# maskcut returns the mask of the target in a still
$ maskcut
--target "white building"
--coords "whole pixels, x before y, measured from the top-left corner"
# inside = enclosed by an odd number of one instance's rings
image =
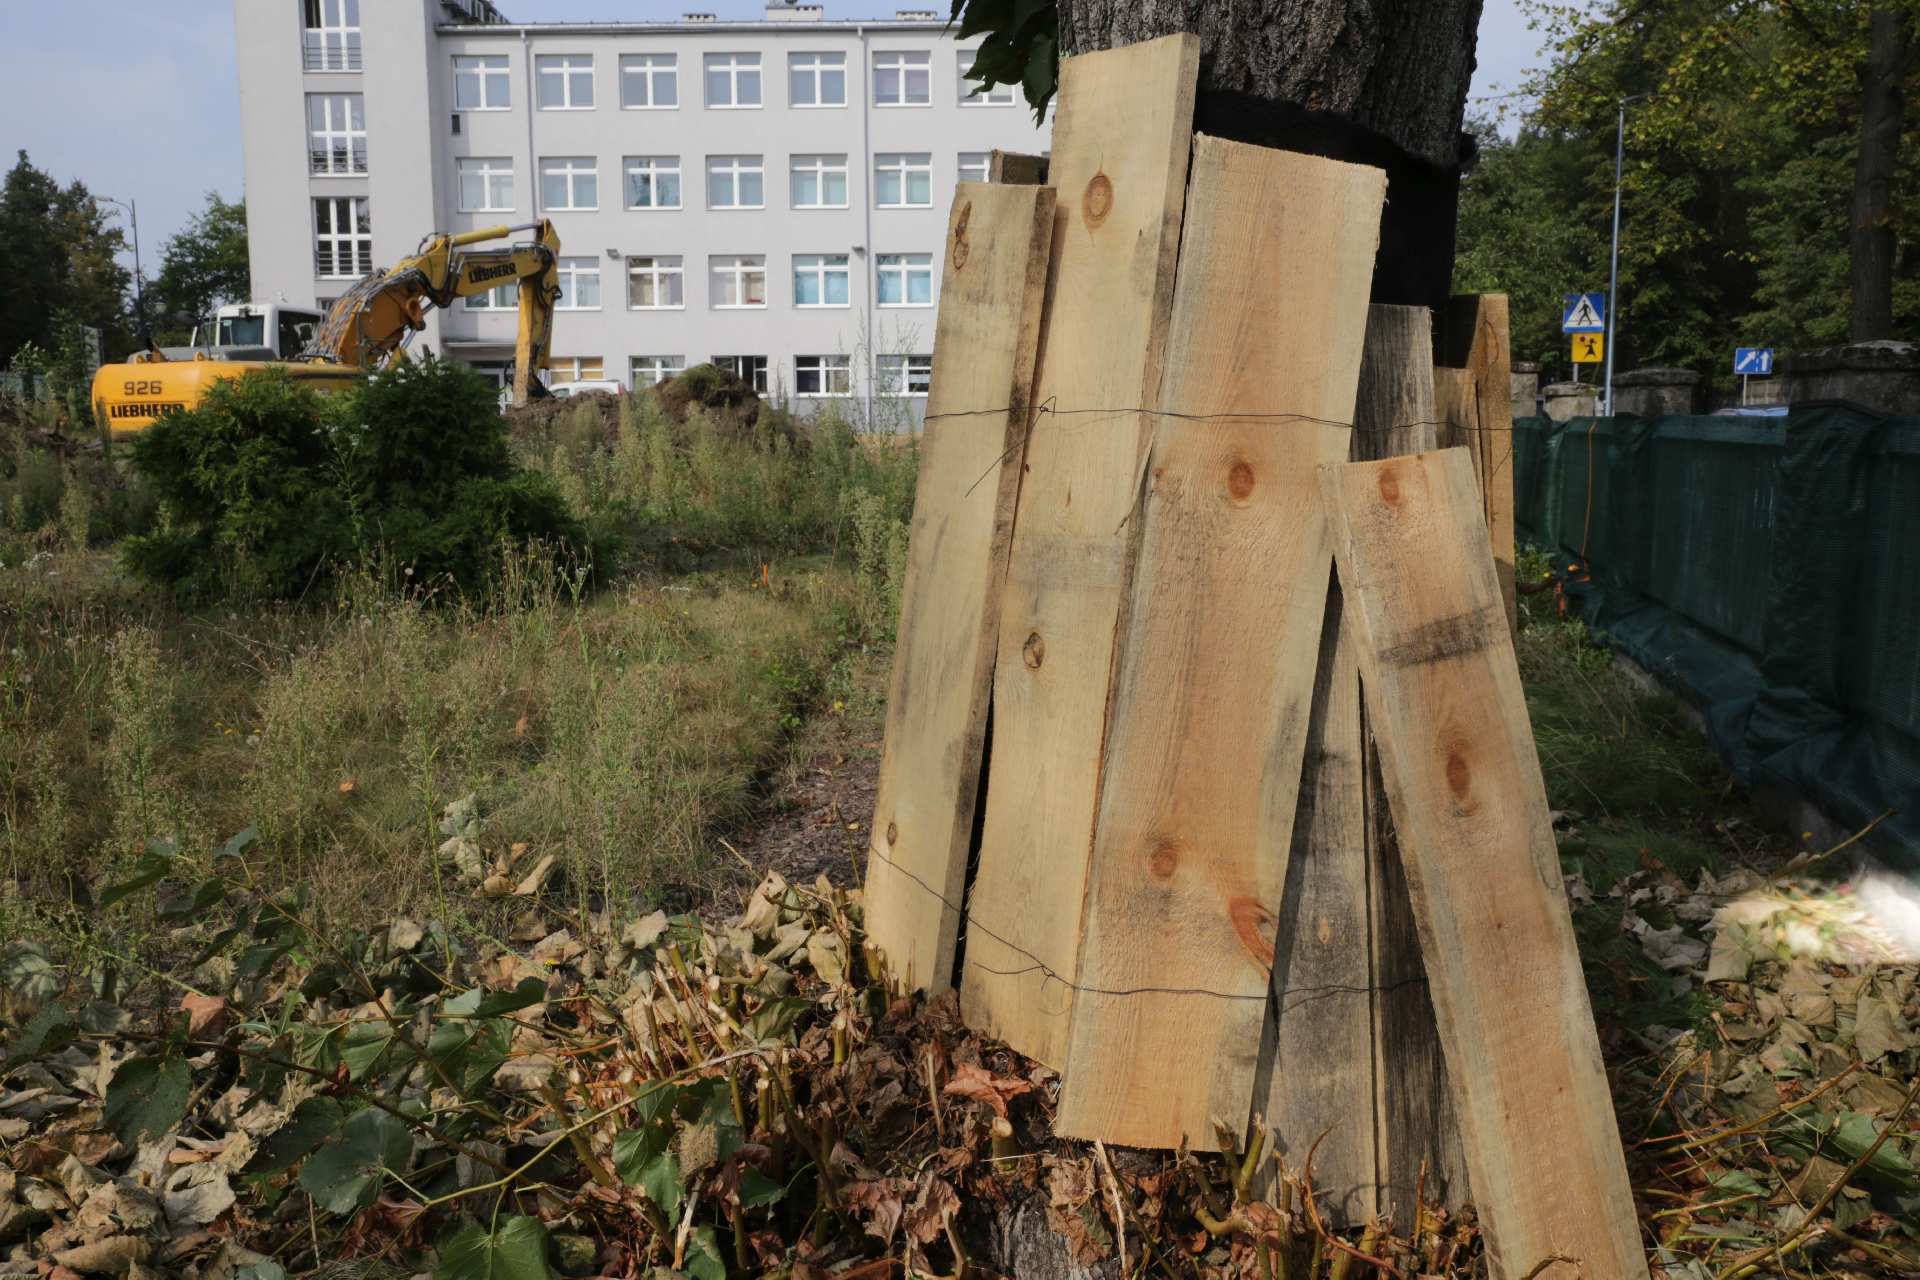
[[[872,21],[827,21],[819,4],[769,2],[766,21],[722,22],[698,13],[669,22],[513,25],[487,0],[235,0],[252,280],[256,299],[324,305],[362,274],[411,254],[426,234],[553,218],[563,246],[552,381],[607,377],[638,385],[709,359],[804,407],[832,397],[844,405],[924,395],[930,365],[941,248],[954,182],[983,179],[989,151],[1046,152],[1049,132],[1011,88],[978,94],[962,74],[974,56],[930,9]],[[505,294],[436,313],[417,344],[500,374],[512,355],[515,299]]]

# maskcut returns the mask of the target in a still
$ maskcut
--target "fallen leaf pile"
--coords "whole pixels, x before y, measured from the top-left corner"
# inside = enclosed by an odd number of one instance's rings
[[[101,908],[156,912],[173,969],[121,990],[133,971],[21,941],[0,957],[15,1016],[0,1077],[0,1276],[285,1280],[353,1258],[393,1276],[431,1271],[438,1280],[549,1280],[557,1276],[787,1276],[799,1280],[1021,1274],[1041,1248],[1054,1274],[1266,1277],[1471,1276],[1485,1266],[1473,1214],[1421,1204],[1406,1222],[1360,1224],[1335,1234],[1312,1209],[1311,1171],[1275,1163],[1265,1133],[1223,1133],[1228,1155],[1144,1152],[1053,1139],[1056,1075],[963,1027],[954,1001],[902,992],[863,941],[859,894],[767,876],[735,917],[573,915],[539,891],[501,902],[470,874],[466,891],[515,916],[497,939],[453,938],[437,923],[401,918],[365,935],[331,931],[310,920],[302,897],[260,888],[245,835],[204,860],[159,847]],[[1913,1270],[1920,1205],[1912,1085],[1920,1058],[1912,965],[1861,966],[1840,930],[1802,957],[1778,917],[1819,896],[1738,877],[1685,882],[1654,865],[1600,890],[1569,882],[1587,958],[1655,1274],[1701,1278],[1753,1274],[1893,1275]],[[471,813],[450,813],[445,836],[457,865],[474,835]],[[1784,1250],[1778,1267],[1748,1257],[1768,1245]]]

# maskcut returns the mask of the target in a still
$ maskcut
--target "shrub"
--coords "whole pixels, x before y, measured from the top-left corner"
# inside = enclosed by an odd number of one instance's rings
[[[214,384],[194,411],[167,416],[136,438],[131,451],[135,467],[150,479],[171,519],[165,529],[131,539],[125,554],[130,568],[192,600],[233,592],[272,597],[298,596],[345,565],[382,560],[411,569],[416,583],[450,581],[463,590],[482,588],[497,567],[502,547],[534,539],[555,550],[584,551],[583,530],[545,478],[522,469],[514,459],[490,386],[465,367],[431,359],[401,363],[326,401],[279,370],[264,370]]]

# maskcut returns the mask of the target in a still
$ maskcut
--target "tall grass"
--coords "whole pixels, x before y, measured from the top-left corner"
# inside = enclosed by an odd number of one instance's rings
[[[479,887],[443,861],[440,818],[448,803],[473,796],[485,869],[516,879],[550,853],[557,864],[546,886],[589,910],[606,901],[684,901],[715,879],[716,837],[758,805],[761,779],[849,649],[885,641],[893,626],[915,461],[911,448],[873,445],[834,421],[801,423],[770,413],[752,428],[696,407],[674,422],[652,397],[628,397],[615,414],[567,410],[515,439],[524,461],[546,472],[624,565],[556,566],[550,556],[511,554],[487,591],[461,596],[388,563],[341,574],[327,598],[182,610],[115,567],[112,523],[83,463],[22,452],[1,498],[27,514],[0,569],[0,853],[12,890],[30,897],[86,896],[156,835],[203,843],[253,824],[287,882],[305,883],[334,915],[382,915],[411,905],[438,914],[450,884],[464,903],[484,902]]]

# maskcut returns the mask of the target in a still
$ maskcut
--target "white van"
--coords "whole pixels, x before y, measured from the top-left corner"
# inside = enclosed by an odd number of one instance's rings
[[[593,393],[623,394],[627,389],[618,379],[600,379],[598,380],[579,380],[555,385],[550,388],[550,394],[558,399]]]

